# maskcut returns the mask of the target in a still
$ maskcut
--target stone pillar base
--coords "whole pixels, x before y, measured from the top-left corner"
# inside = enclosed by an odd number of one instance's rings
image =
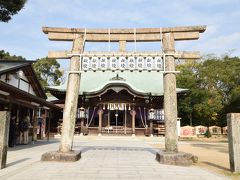
[[[79,151],[73,151],[65,153],[57,151],[53,151],[51,152],[47,152],[42,155],[41,160],[44,161],[51,161],[68,162],[73,162],[78,161],[81,157],[81,152]]]
[[[102,136],[102,134],[100,133],[98,133],[98,136]]]
[[[135,137],[135,134],[132,134],[132,137]]]
[[[161,151],[156,153],[156,159],[159,163],[164,164],[172,165],[185,166],[189,166],[198,161],[198,157],[193,155],[189,153],[179,152],[167,152]]]

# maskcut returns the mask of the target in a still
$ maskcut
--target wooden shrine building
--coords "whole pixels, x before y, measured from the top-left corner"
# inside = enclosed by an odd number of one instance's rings
[[[54,114],[61,112],[61,108],[46,100],[47,97],[38,79],[32,66],[33,61],[18,61],[4,60],[0,60],[0,111],[5,111],[9,113],[10,119],[14,117],[16,118],[14,121],[14,132],[10,131],[9,138],[13,133],[15,137],[11,137],[14,139],[14,144],[12,145],[20,144],[20,137],[19,124],[27,115],[29,118],[29,126],[28,124],[29,132],[29,139],[28,137],[29,142],[34,141],[45,136],[46,132],[46,127],[50,124],[51,112]],[[39,127],[38,119],[40,118],[42,119],[42,127]],[[46,124],[46,119],[49,119],[48,124]],[[42,129],[41,133],[38,129]]]
[[[154,133],[162,135],[164,134],[164,121],[163,98],[163,74],[158,72],[150,71],[133,72],[129,71],[122,72],[118,71],[113,72],[111,71],[106,72],[96,71],[82,72],[80,91],[79,89],[78,108],[76,122],[75,133],[106,134],[141,134],[150,135]],[[64,108],[67,84],[66,83],[60,86],[55,86],[46,88],[59,100],[53,102],[60,105],[61,104]],[[187,91],[184,89],[177,89],[178,95],[184,94]]]

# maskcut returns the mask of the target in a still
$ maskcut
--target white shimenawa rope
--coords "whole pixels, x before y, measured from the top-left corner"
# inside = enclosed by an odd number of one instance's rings
[[[94,107],[94,109],[93,113],[91,117],[91,119],[88,125],[88,127],[91,125],[93,118],[95,114],[96,107]]]
[[[137,49],[136,44],[136,28],[134,28],[134,51],[136,52]]]
[[[143,120],[141,109],[139,106],[140,117],[142,122],[142,123],[144,127],[145,129],[146,127],[146,126]]]
[[[87,123],[86,123],[88,127],[89,117],[89,111],[90,107],[88,107],[87,112],[88,116],[87,117]]]
[[[111,49],[111,39],[110,28],[108,28],[108,49],[109,53]]]

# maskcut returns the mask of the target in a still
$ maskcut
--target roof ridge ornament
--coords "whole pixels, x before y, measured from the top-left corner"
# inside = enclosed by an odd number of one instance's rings
[[[127,80],[121,77],[117,74],[115,74],[117,75],[109,80],[111,81],[120,80],[121,81],[125,81]]]

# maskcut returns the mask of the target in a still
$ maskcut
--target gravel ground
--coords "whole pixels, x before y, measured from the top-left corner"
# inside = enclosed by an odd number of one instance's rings
[[[233,179],[240,179],[240,175],[232,174],[230,170],[229,158],[228,149],[228,144],[226,139],[199,139],[196,141],[180,141],[179,144],[179,151],[181,151],[191,153],[197,156],[198,156],[198,161],[199,162],[194,165],[214,172],[219,173],[230,176]],[[152,146],[163,149],[165,144],[161,143],[157,143],[159,144],[153,144]]]

